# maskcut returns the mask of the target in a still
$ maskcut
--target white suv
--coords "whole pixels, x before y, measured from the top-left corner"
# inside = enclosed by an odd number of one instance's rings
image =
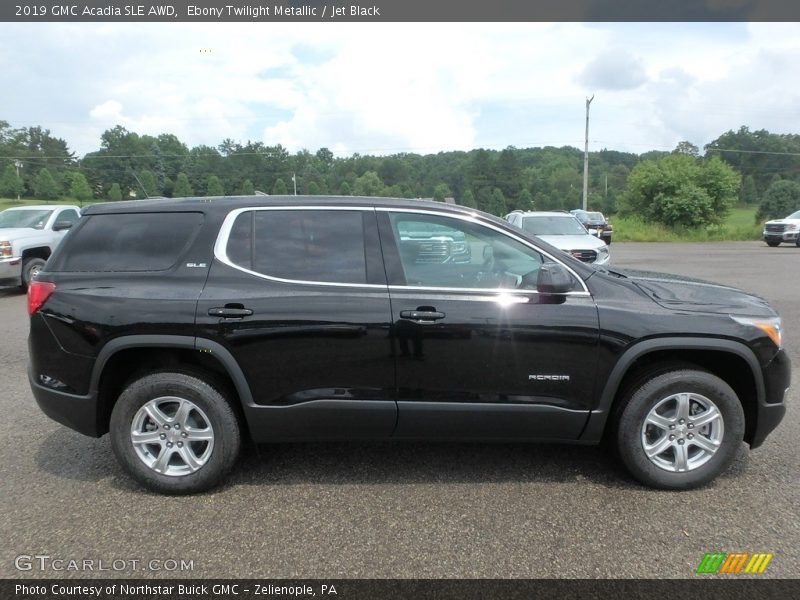
[[[504,217],[507,221],[525,231],[535,235],[550,244],[584,262],[600,265],[608,263],[610,259],[610,252],[605,242],[590,234],[581,222],[572,214],[564,212],[553,212],[535,211],[531,212],[515,211]]]
[[[770,247],[775,247],[784,242],[794,243],[800,247],[800,210],[791,214],[787,218],[768,221],[764,225],[763,236],[764,240]]]

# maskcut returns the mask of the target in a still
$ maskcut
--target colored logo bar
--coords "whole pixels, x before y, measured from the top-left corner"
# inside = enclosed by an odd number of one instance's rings
[[[696,569],[696,573],[711,574],[709,573],[726,574],[738,574],[742,573],[755,574],[763,573],[774,556],[772,553],[751,553],[743,552],[729,553],[717,552],[715,553],[706,553],[700,564]]]

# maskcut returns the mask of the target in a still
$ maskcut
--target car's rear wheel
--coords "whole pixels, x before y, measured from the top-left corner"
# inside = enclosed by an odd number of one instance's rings
[[[767,245],[771,247],[775,247],[779,246],[781,242],[778,240],[766,240]]]
[[[46,263],[44,259],[37,257],[25,258],[22,264],[21,281],[21,287],[23,291],[26,291],[31,282],[35,279],[36,275],[42,270]]]
[[[132,477],[151,490],[171,494],[185,494],[203,491],[217,485],[232,468],[238,456],[241,444],[239,423],[231,405],[219,390],[203,379],[189,374],[173,372],[161,372],[145,376],[129,384],[120,396],[112,412],[110,430],[113,450],[120,463]]]
[[[616,443],[621,459],[634,477],[648,485],[664,489],[688,489],[707,484],[727,468],[734,458],[743,438],[745,425],[744,414],[740,401],[729,385],[711,373],[692,369],[680,369],[658,374],[634,387],[623,400],[616,425]]]

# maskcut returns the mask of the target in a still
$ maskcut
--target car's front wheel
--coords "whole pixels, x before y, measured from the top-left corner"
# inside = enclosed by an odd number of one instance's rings
[[[25,258],[22,265],[21,278],[21,287],[23,291],[26,291],[30,284],[35,278],[38,273],[43,269],[46,263],[44,259],[37,257]]]
[[[171,494],[186,494],[204,491],[218,484],[233,466],[238,456],[241,444],[239,422],[230,403],[220,391],[202,378],[179,372],[159,372],[135,380],[122,392],[112,411],[110,429],[113,450],[119,462],[132,477],[151,490]]]
[[[711,373],[692,369],[677,369],[643,380],[629,392],[617,414],[616,441],[620,457],[633,476],[645,484],[662,489],[689,489],[709,483],[730,465],[743,439],[745,424],[743,408],[737,396],[728,384]]]

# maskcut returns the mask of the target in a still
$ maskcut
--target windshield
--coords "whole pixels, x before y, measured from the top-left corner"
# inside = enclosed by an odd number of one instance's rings
[[[577,219],[570,216],[528,216],[523,219],[523,224],[522,229],[535,235],[585,235],[586,231]]]
[[[796,212],[791,214],[787,217],[785,218],[790,219],[800,219],[800,211],[798,211]]]
[[[40,209],[16,210],[7,210],[0,213],[0,228],[31,228],[40,230],[43,229],[53,211],[52,210]]]
[[[590,212],[589,214],[588,212],[589,219],[592,221],[603,221],[605,220],[603,214],[598,212]]]

